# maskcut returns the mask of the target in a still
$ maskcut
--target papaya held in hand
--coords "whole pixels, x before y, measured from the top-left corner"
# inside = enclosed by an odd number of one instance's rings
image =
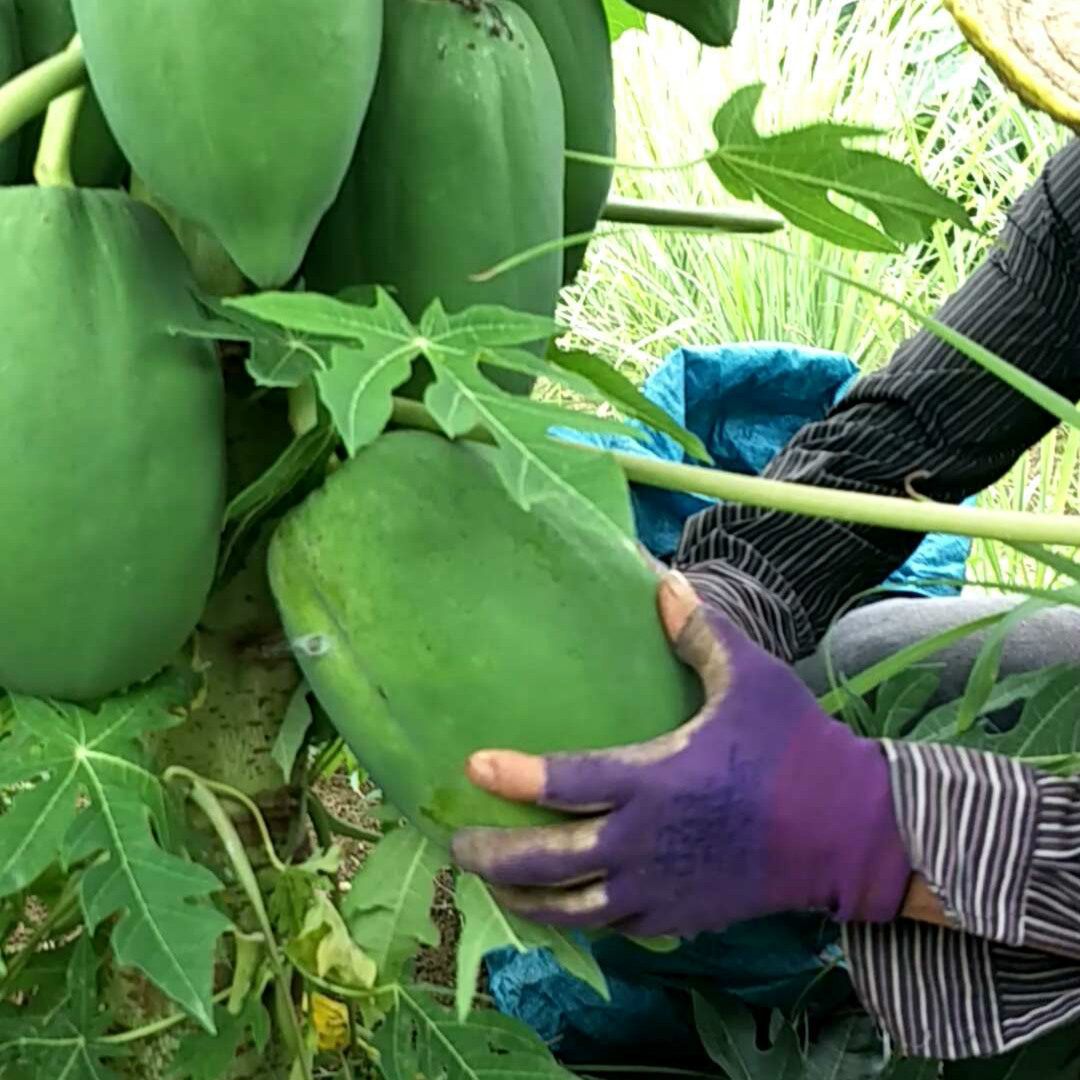
[[[460,766],[470,754],[490,745],[494,732],[507,746],[533,754],[590,750],[650,740],[677,727],[703,703],[700,682],[671,650],[655,610],[656,578],[632,544],[629,501],[621,527],[572,500],[547,500],[524,509],[512,498],[494,465],[494,450],[418,431],[397,431],[382,436],[343,466],[277,526],[269,555],[269,577],[286,631],[318,701],[389,802],[441,848],[461,826],[541,826],[566,819],[554,811],[498,798],[469,783]]]
[[[570,823],[514,829],[470,828],[458,830],[451,845],[456,864],[488,879],[504,907],[539,921],[568,926],[610,926],[627,933],[647,936],[718,931],[740,921],[788,911],[823,911],[840,921],[888,922],[900,914],[912,871],[897,828],[886,758],[879,744],[859,737],[824,713],[796,674],[699,602],[685,578],[673,572],[660,587],[660,613],[678,656],[700,675],[707,703],[687,725],[651,741],[618,749],[541,757],[485,750],[470,757],[466,772],[475,785],[503,798],[578,814]]]

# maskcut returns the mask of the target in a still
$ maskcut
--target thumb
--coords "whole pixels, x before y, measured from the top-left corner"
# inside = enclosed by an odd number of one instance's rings
[[[725,695],[731,684],[731,657],[724,643],[719,639],[710,622],[706,608],[686,577],[680,571],[671,571],[661,580],[658,598],[660,614],[667,635],[680,659],[699,674],[708,698],[715,701]]]

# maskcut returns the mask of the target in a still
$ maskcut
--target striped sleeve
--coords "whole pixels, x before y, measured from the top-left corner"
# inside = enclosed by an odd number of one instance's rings
[[[886,742],[898,821],[913,864],[942,903],[950,926],[943,927],[901,919],[885,926],[855,925],[844,928],[844,950],[861,1000],[904,1055],[950,1060],[1003,1053],[1080,1017],[1080,780],[1054,778],[992,754],[938,745]]]
[[[911,482],[923,497],[955,504],[1000,479],[1023,452],[1054,427],[1055,418],[926,331],[905,342],[887,368],[863,378],[823,421],[803,427],[769,465],[766,476],[824,487],[905,497]],[[674,563],[689,576],[705,600],[718,607],[756,641],[788,661],[812,653],[835,615],[856,595],[878,585],[909,558],[923,537],[915,533],[828,521],[733,504],[719,504],[688,521]],[[938,313],[938,318],[1073,400],[1080,398],[1080,141],[1073,141],[1050,161],[1035,186],[1015,203],[1003,236],[984,263]]]

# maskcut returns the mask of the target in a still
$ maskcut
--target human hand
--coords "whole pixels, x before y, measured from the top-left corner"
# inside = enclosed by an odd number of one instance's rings
[[[754,644],[725,619],[703,606],[682,574],[671,573],[660,582],[660,615],[678,656],[700,674],[707,695],[703,709],[682,728],[649,743],[597,752],[539,757],[506,751],[481,751],[470,758],[466,772],[474,784],[504,798],[556,808],[578,816],[565,824],[521,829],[464,828],[454,836],[452,851],[457,864],[488,879],[505,908],[542,922],[568,926],[604,926],[641,936],[719,931],[736,922],[785,911],[818,909],[839,920],[889,921],[900,912],[911,871],[895,822],[887,763],[878,743],[856,737],[847,727],[826,715],[792,669]]]

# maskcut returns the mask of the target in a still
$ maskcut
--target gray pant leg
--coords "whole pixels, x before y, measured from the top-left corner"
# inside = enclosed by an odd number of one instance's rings
[[[829,691],[830,685],[824,650],[828,650],[835,672],[849,678],[902,648],[962,624],[1014,607],[1019,601],[1013,598],[957,598],[919,599],[898,598],[877,602],[850,612],[836,624],[818,652],[795,665],[801,676],[818,695]],[[1001,675],[1005,676],[1071,662],[1080,664],[1080,608],[1064,605],[1031,615],[1012,630],[1003,652]],[[943,665],[941,683],[928,708],[961,698],[973,663],[985,641],[987,630],[967,637],[933,655],[926,663]],[[1002,716],[994,719],[1006,723],[1015,718]]]

